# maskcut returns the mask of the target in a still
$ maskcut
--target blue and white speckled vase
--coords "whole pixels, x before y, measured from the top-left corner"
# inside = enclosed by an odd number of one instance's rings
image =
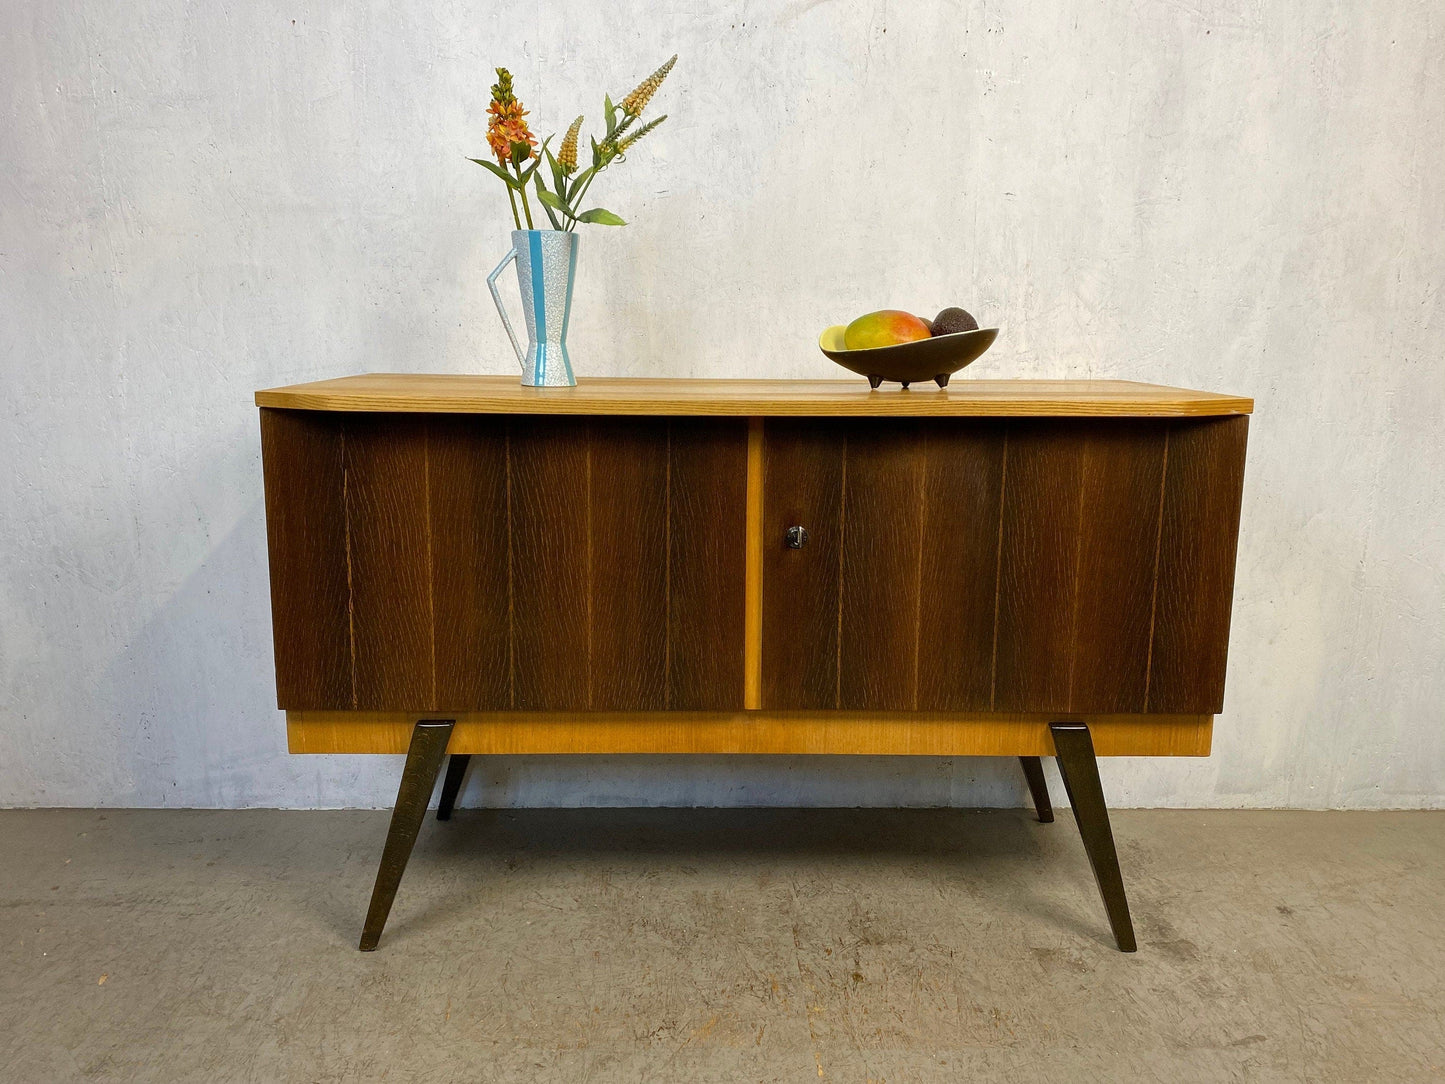
[[[575,386],[575,379],[566,346],[566,339],[575,273],[578,237],[575,233],[551,230],[520,230],[511,232],[512,248],[487,278],[488,286],[522,368],[522,384],[526,386]],[[524,354],[502,302],[495,282],[508,263],[515,258],[529,344]]]

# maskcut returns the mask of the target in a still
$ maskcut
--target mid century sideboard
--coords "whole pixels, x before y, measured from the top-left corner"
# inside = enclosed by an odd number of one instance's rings
[[[945,390],[872,390],[856,381],[583,380],[574,388],[521,388],[514,377],[363,375],[259,392],[278,697],[292,752],[408,754],[360,948],[375,948],[438,775],[449,752],[438,817],[448,818],[470,756],[534,753],[820,753],[1019,756],[1041,819],[1053,819],[1039,757],[1056,755],[1119,948],[1136,946],[1095,755],[1208,755],[1214,715],[1221,711],[1250,399],[1119,381],[959,381]]]

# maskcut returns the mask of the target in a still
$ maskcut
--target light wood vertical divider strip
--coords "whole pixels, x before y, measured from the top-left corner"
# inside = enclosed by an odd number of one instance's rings
[[[762,537],[764,472],[763,441],[763,418],[755,417],[749,420],[747,459],[746,549],[745,584],[745,634],[744,707],[750,711],[761,707],[763,541]]]

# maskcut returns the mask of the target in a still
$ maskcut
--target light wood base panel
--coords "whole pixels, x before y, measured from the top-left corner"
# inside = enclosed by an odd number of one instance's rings
[[[291,753],[406,753],[415,721],[424,718],[454,718],[456,722],[448,752],[462,754],[799,754],[977,756],[1053,756],[1054,750],[1048,726],[1051,721],[1081,721],[1088,724],[1098,756],[1207,756],[1210,752],[1213,716],[1148,714],[1075,716],[1036,714],[866,714],[829,712],[653,713],[636,714],[335,712],[294,710],[287,712],[288,745]]]

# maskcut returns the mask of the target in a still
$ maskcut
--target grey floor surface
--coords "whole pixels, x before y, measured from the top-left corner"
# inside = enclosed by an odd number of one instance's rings
[[[1071,816],[1043,826],[1023,811],[555,810],[469,813],[425,826],[379,952],[354,949],[387,819],[376,812],[0,811],[0,1080],[10,1081],[134,1080],[261,1081],[1362,1081],[1445,1080],[1445,813],[1349,813],[1118,811],[1114,820],[1140,944],[1134,956],[1115,951]]]

